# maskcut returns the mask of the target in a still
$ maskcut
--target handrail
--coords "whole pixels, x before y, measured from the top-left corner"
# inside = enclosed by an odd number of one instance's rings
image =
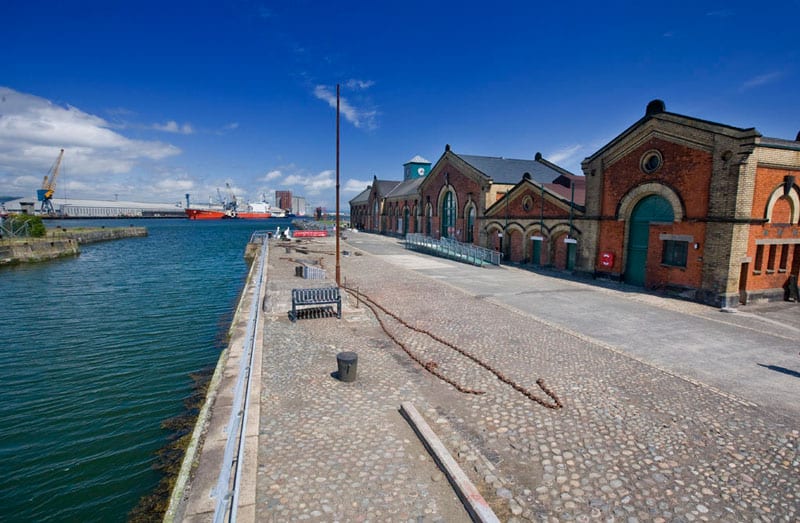
[[[452,239],[448,238],[435,239],[418,233],[411,233],[406,235],[405,241],[407,249],[418,250],[428,252],[440,256],[477,265],[483,265],[484,262],[496,265],[500,265],[501,256],[499,252],[470,244],[462,243]]]
[[[242,357],[227,429],[227,438],[220,473],[216,487],[212,490],[212,497],[216,497],[216,502],[213,522],[222,523],[228,513],[229,517],[228,521],[232,523],[236,522],[239,499],[239,489],[245,452],[246,434],[246,423],[248,415],[252,376],[251,372],[254,361],[256,339],[255,334],[261,311],[259,304],[264,277],[264,266],[268,251],[267,232],[258,232],[251,234],[251,242],[259,238],[263,244],[258,262],[244,349],[245,353]],[[231,481],[231,472],[235,463],[235,472]]]

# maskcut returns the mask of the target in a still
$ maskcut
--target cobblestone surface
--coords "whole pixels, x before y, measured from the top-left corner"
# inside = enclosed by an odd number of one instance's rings
[[[273,248],[270,260],[270,298],[264,361],[261,434],[257,496],[259,519],[465,521],[451,491],[397,411],[401,401],[413,401],[504,521],[795,521],[800,518],[798,442],[798,420],[744,404],[531,318],[418,274],[386,263],[376,256],[351,256],[342,258],[343,278],[351,285],[413,325],[451,342],[533,392],[540,377],[564,402],[562,410],[547,409],[520,394],[483,367],[425,335],[411,332],[397,321],[386,319],[386,327],[417,355],[463,386],[483,390],[483,395],[462,394],[417,365],[385,335],[370,312],[348,298],[343,319],[302,320],[292,326],[286,317],[291,287],[331,284],[293,278],[296,254]],[[354,350],[359,353],[358,380],[348,385],[331,378],[337,351]],[[332,242],[307,243],[308,253],[333,273]]]

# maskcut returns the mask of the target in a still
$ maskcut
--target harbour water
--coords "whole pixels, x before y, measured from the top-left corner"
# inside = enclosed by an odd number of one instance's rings
[[[149,236],[82,246],[80,257],[0,269],[0,521],[125,521],[131,509],[156,486],[161,476],[153,468],[156,452],[166,444],[169,433],[161,428],[161,421],[180,414],[193,382],[189,374],[216,364],[236,301],[247,275],[244,248],[252,232],[287,227],[291,219],[263,221],[233,220],[202,222],[176,219],[164,220],[47,222],[47,226],[146,226]]]

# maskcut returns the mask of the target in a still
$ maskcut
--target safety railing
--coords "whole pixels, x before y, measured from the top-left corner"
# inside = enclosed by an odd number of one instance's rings
[[[499,252],[470,244],[463,243],[448,238],[436,239],[416,233],[406,234],[405,245],[407,249],[425,252],[430,254],[480,266],[486,264],[499,265],[501,257]]]
[[[234,523],[237,519],[240,487],[245,452],[246,432],[246,422],[248,414],[256,340],[256,332],[261,310],[259,306],[261,291],[264,281],[264,267],[268,253],[268,232],[258,232],[251,234],[251,242],[262,244],[255,277],[252,303],[250,309],[244,346],[229,420],[226,430],[227,435],[222,464],[216,487],[211,492],[216,501],[213,522],[220,523],[227,521]]]

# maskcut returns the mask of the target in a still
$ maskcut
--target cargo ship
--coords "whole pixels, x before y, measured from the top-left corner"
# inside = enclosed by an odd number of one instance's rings
[[[245,210],[238,210],[236,205],[226,205],[221,208],[185,208],[185,214],[191,220],[208,220],[231,219],[257,219],[282,218],[286,217],[286,213],[283,209],[271,206],[266,202],[257,202],[255,203],[248,203]]]

